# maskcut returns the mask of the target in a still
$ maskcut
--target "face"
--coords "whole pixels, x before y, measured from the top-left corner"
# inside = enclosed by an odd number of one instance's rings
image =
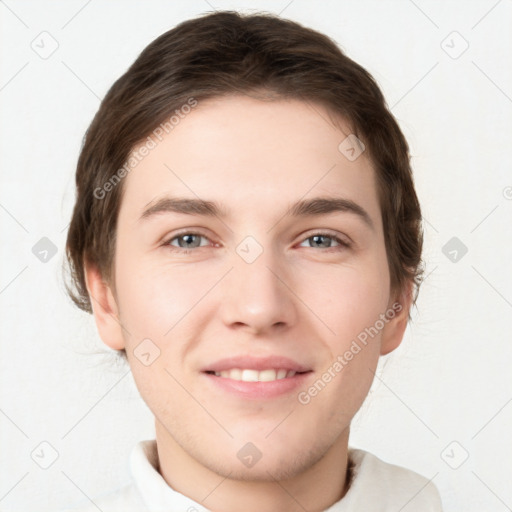
[[[341,440],[346,443],[350,422],[367,395],[379,355],[395,348],[402,338],[407,307],[394,308],[374,171],[365,151],[355,160],[338,148],[350,133],[348,125],[342,130],[334,126],[323,108],[298,101],[261,101],[242,96],[200,102],[126,177],[118,222],[115,261],[115,300],[107,288],[109,315],[94,310],[101,336],[113,349],[125,348],[140,394],[155,415],[158,435],[169,439],[203,466],[225,476],[242,479],[290,478],[319,461]],[[328,201],[309,203],[319,197]]]

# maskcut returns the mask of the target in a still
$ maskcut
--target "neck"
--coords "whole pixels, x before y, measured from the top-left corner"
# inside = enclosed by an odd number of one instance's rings
[[[267,472],[268,478],[255,480],[236,480],[217,473],[193,457],[180,446],[160,422],[156,420],[156,438],[160,473],[170,487],[207,508],[219,512],[243,512],[277,511],[302,512],[306,510],[311,512],[325,510],[341,499],[348,489],[348,427],[327,450],[322,457],[304,470],[285,480],[273,479],[271,470]]]

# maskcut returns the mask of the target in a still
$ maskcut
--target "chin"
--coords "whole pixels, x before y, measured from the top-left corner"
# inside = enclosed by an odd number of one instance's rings
[[[244,464],[237,460],[230,465],[224,465],[220,466],[216,463],[209,468],[219,475],[237,481],[266,482],[284,481],[292,478],[302,473],[317,461],[308,462],[291,457],[286,460],[264,460],[264,454],[262,458],[251,467],[244,467]]]
[[[258,443],[257,439],[253,442],[247,441],[243,443],[235,442],[236,447],[229,446],[222,450],[222,454],[216,454],[210,453],[207,459],[198,458],[199,462],[217,474],[232,480],[269,482],[287,480],[291,479],[308,470],[323,458],[329,449],[330,443],[320,444],[317,438],[315,445],[304,440],[299,444],[300,448],[278,441],[277,445],[267,439]],[[228,457],[227,454],[233,450],[235,457]]]

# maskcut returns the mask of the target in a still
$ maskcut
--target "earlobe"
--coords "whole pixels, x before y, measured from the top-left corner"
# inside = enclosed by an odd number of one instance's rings
[[[396,349],[401,343],[408,323],[409,313],[412,303],[413,284],[409,283],[404,289],[397,299],[389,305],[386,315],[389,319],[382,332],[381,343],[381,355],[385,355]]]
[[[122,328],[120,323],[118,307],[110,286],[104,280],[96,266],[91,264],[85,264],[86,283],[96,324],[100,337],[106,345],[115,350],[120,350],[125,348],[125,343],[122,334]]]

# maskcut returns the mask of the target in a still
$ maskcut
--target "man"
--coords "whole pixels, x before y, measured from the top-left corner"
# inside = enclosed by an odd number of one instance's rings
[[[439,493],[426,479],[408,470],[391,465],[366,452],[349,448],[350,423],[368,393],[379,358],[400,345],[421,278],[421,214],[412,179],[407,144],[372,77],[323,35],[279,17],[219,12],[185,22],[153,41],[108,92],[87,133],[77,167],[77,199],[66,246],[76,289],[70,291],[77,304],[94,315],[103,343],[125,354],[141,395],[155,416],[156,439],[138,443],[131,456],[133,484],[93,501],[102,510],[328,511],[367,510],[398,511],[409,503],[414,511],[440,511]]]

